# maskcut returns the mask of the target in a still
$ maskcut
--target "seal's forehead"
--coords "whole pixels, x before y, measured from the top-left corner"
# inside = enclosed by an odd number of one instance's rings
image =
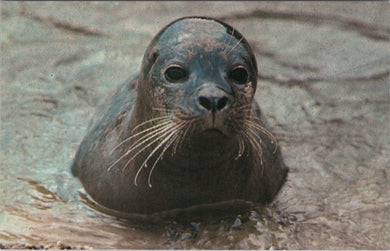
[[[216,21],[211,19],[193,18],[186,18],[175,22],[170,25],[163,30],[158,39],[158,43],[166,45],[171,44],[180,43],[189,40],[195,41],[196,40],[221,40],[226,39],[226,36],[232,36],[228,33],[229,27],[226,26]]]
[[[172,22],[160,31],[151,41],[145,53],[142,66],[146,73],[159,58],[159,62],[167,62],[174,58],[181,58],[186,60],[195,56],[202,58],[206,55],[208,57],[215,57],[232,60],[232,59],[243,60],[254,69],[258,70],[255,57],[248,43],[242,34],[229,25],[221,21],[212,18],[204,17],[185,17]]]

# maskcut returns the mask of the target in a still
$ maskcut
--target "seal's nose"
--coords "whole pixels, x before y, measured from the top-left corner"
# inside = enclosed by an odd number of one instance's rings
[[[226,106],[228,102],[228,98],[225,96],[219,97],[201,96],[198,98],[198,102],[201,107],[209,111],[213,111],[214,112],[223,110]]]
[[[218,112],[222,111],[228,107],[229,105],[230,99],[228,93],[227,93],[222,89],[217,87],[217,86],[209,84],[205,84],[203,88],[198,91],[196,99],[197,105],[200,110],[210,112]]]

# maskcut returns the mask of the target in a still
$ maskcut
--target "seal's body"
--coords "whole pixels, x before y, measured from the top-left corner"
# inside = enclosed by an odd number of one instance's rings
[[[247,42],[241,34],[225,23],[210,18],[196,17],[187,17],[174,21],[158,33],[146,50],[139,76],[123,84],[111,99],[100,107],[95,115],[75,157],[72,169],[73,174],[79,178],[87,192],[98,202],[107,207],[121,211],[146,214],[166,210],[237,199],[263,203],[269,202],[275,197],[285,180],[288,170],[283,163],[275,138],[264,126],[258,106],[253,100],[257,83],[257,66],[255,58]]]

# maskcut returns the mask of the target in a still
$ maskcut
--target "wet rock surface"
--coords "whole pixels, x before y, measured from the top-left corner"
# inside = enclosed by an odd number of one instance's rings
[[[333,3],[317,2],[294,3],[276,2],[214,2],[203,4],[192,2],[97,2],[93,3],[39,2],[1,2],[1,131],[0,214],[0,248],[76,248],[80,249],[101,248],[129,248],[286,249],[389,249],[389,225],[390,80],[390,4],[386,2]],[[203,217],[191,218],[190,214],[180,214],[172,219],[165,219],[158,223],[144,224],[103,214],[86,202],[84,192],[79,182],[70,175],[70,165],[98,102],[139,69],[142,57],[147,45],[156,32],[172,20],[187,15],[206,15],[222,19],[238,29],[249,41],[256,54],[260,77],[256,97],[282,148],[285,160],[291,170],[286,184],[275,202],[265,207],[255,206],[231,213],[216,211]]]

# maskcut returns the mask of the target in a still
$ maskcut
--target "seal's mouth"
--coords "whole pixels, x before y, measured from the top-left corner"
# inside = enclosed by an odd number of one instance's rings
[[[222,136],[226,136],[225,133],[224,133],[220,130],[216,128],[210,128],[205,130],[201,133],[205,136],[215,137]]]

